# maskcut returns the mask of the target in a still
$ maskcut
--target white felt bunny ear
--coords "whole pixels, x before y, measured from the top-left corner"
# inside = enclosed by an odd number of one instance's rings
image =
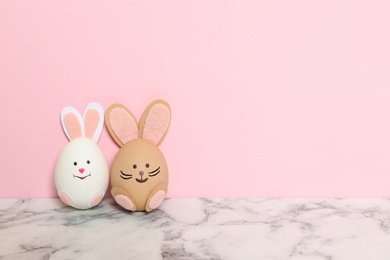
[[[105,119],[106,125],[111,135],[114,140],[120,147],[124,144],[131,140],[138,138],[138,123],[136,119],[132,113],[124,106],[120,104],[114,104],[109,107],[106,111]]]
[[[104,119],[104,111],[101,105],[95,102],[91,102],[87,107],[84,112],[83,118],[84,120],[84,136],[91,139],[95,142],[97,143],[101,135],[103,129]]]
[[[162,100],[156,100],[150,104],[146,109],[143,114],[140,120],[139,127],[139,138],[147,139],[156,145],[159,146],[164,139],[168,131],[170,125],[171,117],[171,111],[170,107],[168,103]]]
[[[104,112],[102,107],[99,103],[91,102],[87,107],[84,112],[83,116],[73,107],[66,107],[62,109],[61,116],[61,122],[65,133],[70,141],[79,137],[86,137],[92,139],[96,144],[100,137],[103,128],[104,116]]]
[[[61,120],[62,126],[66,135],[70,141],[79,137],[83,137],[84,127],[83,120],[79,112],[75,108],[71,107],[66,107],[62,109],[61,114]]]

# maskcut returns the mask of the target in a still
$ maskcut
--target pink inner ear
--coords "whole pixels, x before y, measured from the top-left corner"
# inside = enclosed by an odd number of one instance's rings
[[[92,139],[96,130],[97,130],[100,119],[100,116],[98,111],[94,109],[91,109],[86,112],[86,114],[84,120],[85,133],[85,137]]]
[[[109,122],[112,129],[119,140],[124,144],[131,140],[139,138],[138,137],[138,125],[134,118],[125,110],[121,108],[113,108],[110,113]]]
[[[170,121],[170,113],[169,109],[165,106],[160,104],[157,104],[150,110],[146,120],[143,132],[142,138],[146,139],[152,142],[157,145],[168,129]]]
[[[77,116],[73,114],[70,113],[65,115],[63,120],[64,124],[64,128],[65,127],[68,134],[72,141],[74,139],[82,136],[82,132],[81,125]]]

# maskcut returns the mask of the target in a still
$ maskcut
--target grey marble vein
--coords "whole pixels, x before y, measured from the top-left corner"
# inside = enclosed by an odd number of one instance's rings
[[[28,199],[24,200],[8,199],[0,199],[0,259],[154,259],[243,259],[344,260],[349,259],[386,260],[390,259],[390,200],[386,199],[187,199],[167,199],[159,209],[149,213],[134,213],[125,211],[110,199],[105,199],[98,207],[88,210],[77,210],[65,206],[57,199]]]

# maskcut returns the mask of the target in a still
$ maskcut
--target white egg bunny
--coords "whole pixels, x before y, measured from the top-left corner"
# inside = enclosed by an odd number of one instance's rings
[[[73,107],[64,107],[61,113],[62,128],[70,141],[61,152],[58,158],[55,170],[55,183],[60,199],[66,204],[78,209],[87,209],[96,206],[103,198],[108,186],[109,180],[109,168],[105,157],[97,142],[102,132],[104,120],[104,114],[102,106],[97,103],[90,103],[85,110],[83,116]]]

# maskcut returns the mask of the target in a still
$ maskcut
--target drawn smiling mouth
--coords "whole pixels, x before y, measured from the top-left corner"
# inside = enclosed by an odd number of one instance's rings
[[[86,178],[91,176],[91,174],[89,174],[85,176],[78,176],[73,174],[74,179],[76,177],[82,180],[84,180]]]
[[[140,178],[142,179],[137,179],[136,177],[136,181],[140,183],[145,183],[148,179],[149,178],[144,179]]]

